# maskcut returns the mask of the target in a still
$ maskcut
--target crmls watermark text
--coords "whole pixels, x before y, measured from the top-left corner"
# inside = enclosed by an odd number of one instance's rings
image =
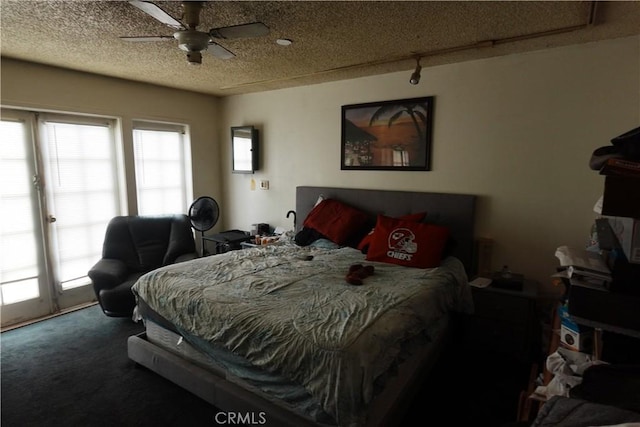
[[[214,418],[216,423],[220,425],[264,425],[267,421],[265,412],[248,412],[244,413],[238,412],[218,412]]]

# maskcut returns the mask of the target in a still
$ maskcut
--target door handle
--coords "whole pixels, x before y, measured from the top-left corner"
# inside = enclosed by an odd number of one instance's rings
[[[51,215],[49,215],[47,219],[48,222],[50,223],[54,223],[58,220],[57,219],[55,216]]]

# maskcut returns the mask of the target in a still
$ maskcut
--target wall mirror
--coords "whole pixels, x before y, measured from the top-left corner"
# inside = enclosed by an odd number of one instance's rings
[[[252,173],[259,169],[258,146],[258,131],[252,126],[231,127],[232,153],[232,173]]]

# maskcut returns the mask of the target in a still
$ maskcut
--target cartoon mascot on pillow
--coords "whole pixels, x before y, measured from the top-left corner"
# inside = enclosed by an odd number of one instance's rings
[[[390,250],[388,254],[389,255],[395,258],[399,258],[396,256],[390,255],[391,252],[401,252],[407,254],[412,254],[416,253],[418,249],[415,240],[416,236],[411,230],[404,228],[399,228],[392,231],[389,235],[388,241],[388,245]]]

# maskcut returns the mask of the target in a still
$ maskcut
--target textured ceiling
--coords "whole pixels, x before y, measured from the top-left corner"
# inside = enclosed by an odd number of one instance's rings
[[[1,56],[221,96],[267,90],[407,70],[407,79],[415,65],[415,57],[420,56],[423,67],[640,34],[640,1],[609,2],[529,1],[500,2],[480,1],[345,1],[219,1],[205,2],[198,30],[207,31],[211,28],[261,21],[271,29],[268,36],[248,39],[221,40],[220,44],[235,54],[234,58],[221,60],[204,52],[201,66],[187,65],[185,54],[173,39],[157,42],[133,43],[120,40],[121,36],[173,35],[173,30],[125,1],[45,1],[1,0]],[[154,2],[178,20],[182,17],[182,2]],[[284,47],[274,43],[279,37],[293,40],[292,46]]]

